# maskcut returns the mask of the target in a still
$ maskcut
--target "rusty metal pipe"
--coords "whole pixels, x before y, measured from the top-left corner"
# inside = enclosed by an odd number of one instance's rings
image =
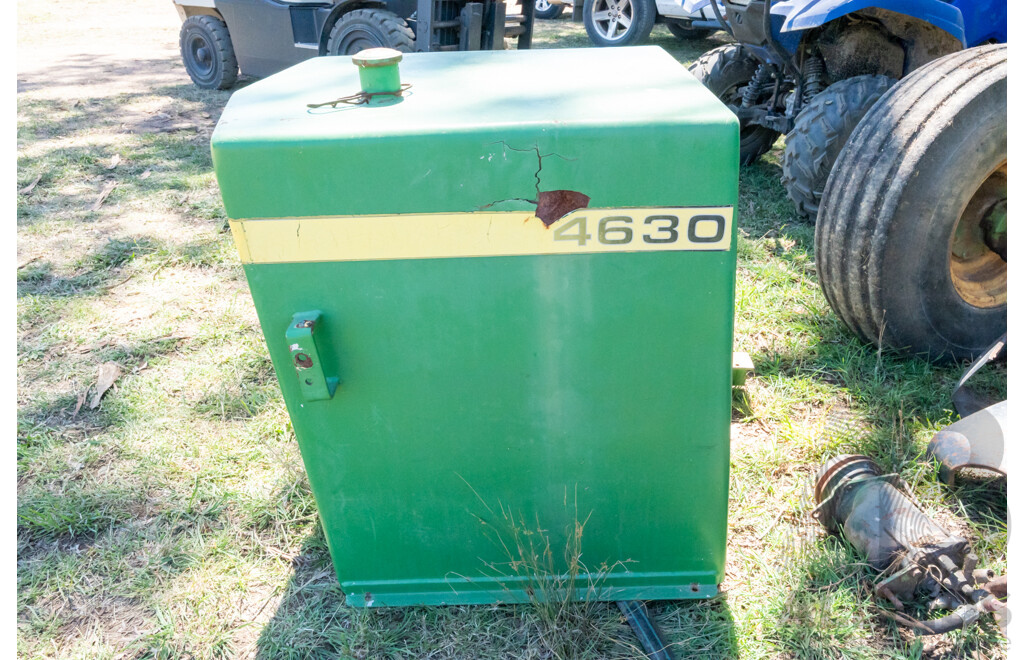
[[[903,602],[922,592],[931,596],[933,608],[956,609],[953,613],[938,619],[920,622],[898,613],[891,617],[912,627],[920,634],[940,634],[972,624],[983,614],[999,609],[998,600],[983,586],[995,577],[991,570],[977,569],[977,559],[966,540],[949,533],[925,514],[908,495],[906,484],[895,474],[883,475],[877,465],[868,457],[857,455],[842,455],[828,461],[818,470],[814,491],[817,506],[813,515],[832,532],[841,532],[872,567],[883,573],[884,578],[876,585],[876,595],[886,598],[899,610],[903,610]]]

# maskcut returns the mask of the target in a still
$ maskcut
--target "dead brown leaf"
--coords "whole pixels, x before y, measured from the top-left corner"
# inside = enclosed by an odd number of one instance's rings
[[[139,177],[140,180],[144,180],[148,178],[152,175],[152,170],[150,169],[146,169]]]
[[[72,419],[76,418],[87,397],[88,392],[88,388],[78,394],[77,399],[76,405],[72,415]]]
[[[117,181],[108,181],[102,190],[98,198],[90,208],[91,211],[97,211],[112,191],[117,185]]]
[[[99,406],[101,398],[105,393],[114,383],[121,374],[120,366],[114,362],[108,362],[101,364],[98,370],[97,381],[95,386],[96,390],[94,395],[90,403],[90,408],[95,409]]]
[[[17,191],[21,194],[27,195],[31,193],[32,191],[40,181],[42,177],[42,174],[40,174],[30,183]]]
[[[114,170],[121,161],[121,158],[119,154],[115,154],[112,158],[110,164],[105,168],[108,170]]]

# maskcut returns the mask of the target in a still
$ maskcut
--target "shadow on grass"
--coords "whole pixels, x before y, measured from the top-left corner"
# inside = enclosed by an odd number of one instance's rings
[[[107,243],[78,260],[79,268],[77,274],[65,276],[55,274],[51,263],[47,261],[39,261],[18,272],[18,297],[43,295],[57,297],[72,296],[103,289],[121,275],[121,269],[136,258],[156,252],[161,247],[159,243],[148,237],[124,237],[108,239]]]
[[[50,86],[75,85],[118,71],[145,72],[130,89],[111,92],[84,86],[84,95],[72,98],[47,98],[43,96],[18,96],[18,188],[35,183],[30,192],[18,195],[18,223],[23,226],[47,220],[62,212],[84,222],[94,219],[97,212],[91,209],[108,185],[116,184],[104,202],[105,206],[165,191],[191,192],[199,188],[196,179],[213,171],[208,140],[231,92],[198,89],[183,76],[168,72],[181,65],[171,58],[127,62],[110,56],[80,57],[33,73],[30,81],[19,81],[19,91],[46,90]],[[187,209],[199,217],[222,217],[220,209]]]
[[[275,613],[263,629],[257,643],[257,658],[377,658],[422,657],[433,654],[445,657],[564,657],[551,654],[542,641],[541,624],[531,605],[455,606],[358,609],[345,606],[344,595],[335,575],[322,530],[318,529],[304,541],[300,554],[292,560],[293,572]],[[734,658],[740,656],[731,612],[725,596],[706,601],[651,602],[651,615],[661,628],[677,658]],[[565,657],[642,658],[638,642],[613,603],[599,603],[590,608],[594,628],[604,637],[595,643],[604,650],[597,657],[591,648]]]

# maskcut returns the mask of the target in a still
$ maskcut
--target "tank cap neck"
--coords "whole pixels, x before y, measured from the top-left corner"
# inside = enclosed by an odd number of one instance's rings
[[[398,63],[402,60],[403,54],[395,49],[387,48],[371,48],[360,51],[352,57],[352,61],[359,69],[360,84],[362,91],[367,94],[388,93],[397,93],[401,91],[401,86]]]

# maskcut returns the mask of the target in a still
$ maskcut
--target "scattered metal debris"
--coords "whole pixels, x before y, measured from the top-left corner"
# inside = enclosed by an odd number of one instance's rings
[[[995,577],[993,571],[976,569],[978,560],[965,539],[950,534],[926,515],[909,496],[909,488],[897,474],[882,475],[878,466],[868,457],[859,455],[841,455],[826,462],[818,471],[814,491],[817,506],[812,514],[830,531],[840,533],[864,556],[872,567],[883,573],[884,579],[876,585],[875,594],[886,599],[902,612],[904,602],[921,593],[932,598],[929,610],[954,609],[953,613],[934,620],[919,621],[903,613],[889,613],[890,617],[922,634],[939,634],[966,627],[986,613],[1004,614],[1005,605],[984,586]]]

